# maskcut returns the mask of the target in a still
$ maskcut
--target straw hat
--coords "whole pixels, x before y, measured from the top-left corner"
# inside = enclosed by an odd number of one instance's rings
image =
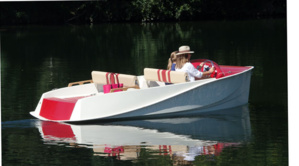
[[[175,54],[178,55],[191,53],[194,53],[194,51],[190,51],[190,47],[188,46],[181,46],[180,48],[179,46],[179,51]]]

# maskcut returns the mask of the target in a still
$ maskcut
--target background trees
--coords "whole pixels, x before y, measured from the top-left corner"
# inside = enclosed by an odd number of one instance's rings
[[[80,1],[42,2],[0,2],[1,25],[34,24],[63,24],[67,23],[76,24],[81,24],[107,22],[137,22],[174,21],[202,20],[207,19],[233,19],[248,18],[271,17],[286,17],[286,0],[199,0],[191,0],[187,1],[175,0],[98,0],[96,1]]]

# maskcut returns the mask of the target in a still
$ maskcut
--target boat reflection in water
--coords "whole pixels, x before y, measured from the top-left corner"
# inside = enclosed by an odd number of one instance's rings
[[[249,110],[247,105],[227,110],[221,110],[199,115],[186,117],[163,119],[155,119],[123,121],[118,121],[92,124],[78,125],[64,124],[55,122],[43,121],[37,121],[36,126],[39,130],[43,139],[46,144],[60,145],[64,144],[68,147],[92,148],[95,156],[114,156],[120,160],[137,160],[142,151],[146,151],[155,156],[159,155],[168,156],[176,163],[194,161],[196,156],[205,155],[216,156],[220,154],[225,147],[239,146],[249,141],[251,137],[251,127],[250,123]]]

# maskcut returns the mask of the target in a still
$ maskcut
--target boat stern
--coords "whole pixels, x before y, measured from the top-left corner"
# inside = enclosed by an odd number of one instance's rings
[[[97,94],[98,92],[94,84],[85,84],[87,85],[83,85],[63,88],[50,91],[43,94],[39,101],[35,110],[35,111],[29,113],[33,116],[37,118],[42,120],[55,121],[71,121],[74,114],[78,114],[79,113],[74,113],[76,109],[75,108],[76,105],[78,105],[80,99],[81,99],[93,96]],[[78,118],[77,116],[74,118]]]

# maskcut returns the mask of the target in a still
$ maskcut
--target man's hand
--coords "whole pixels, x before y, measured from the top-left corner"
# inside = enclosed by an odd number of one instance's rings
[[[213,73],[215,71],[215,67],[211,67],[209,70],[210,73]]]

